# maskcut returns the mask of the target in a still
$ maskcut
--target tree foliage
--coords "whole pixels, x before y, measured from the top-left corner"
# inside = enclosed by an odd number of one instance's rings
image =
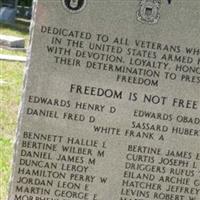
[[[26,6],[31,7],[32,3],[33,0],[18,0],[18,5],[22,6]]]

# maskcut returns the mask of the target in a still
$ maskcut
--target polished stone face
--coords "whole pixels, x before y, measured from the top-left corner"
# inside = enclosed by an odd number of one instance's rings
[[[31,28],[31,42],[25,77],[22,101],[18,125],[9,200],[119,200],[191,200],[198,199],[200,194],[199,183],[200,151],[200,111],[200,51],[199,47],[200,7],[200,1],[195,0],[185,1],[164,1],[143,0],[139,1],[98,0],[94,1],[69,0],[61,1],[39,0],[33,10],[34,18]]]

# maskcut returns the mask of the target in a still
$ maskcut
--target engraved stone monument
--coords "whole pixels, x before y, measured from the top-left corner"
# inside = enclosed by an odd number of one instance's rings
[[[8,200],[140,200],[200,200],[200,40],[199,36],[200,26],[200,1],[196,0],[185,1],[175,0],[170,1],[152,0],[105,0],[39,0],[34,3],[30,50],[25,77],[21,107],[19,117],[9,195]]]

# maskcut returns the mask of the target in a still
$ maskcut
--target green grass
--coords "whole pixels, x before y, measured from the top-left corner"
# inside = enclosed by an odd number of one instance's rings
[[[11,62],[1,61],[0,72],[0,78],[1,82],[2,82],[0,87],[1,101],[0,105],[1,109],[0,120],[1,118],[1,123],[0,128],[2,135],[8,138],[13,138],[13,129],[15,128],[16,124],[16,116],[19,104],[21,87],[22,83],[23,69],[24,64],[16,62]]]
[[[2,83],[0,85],[0,97],[1,95],[0,104],[0,160],[0,180],[1,184],[0,193],[0,200],[4,200],[6,198],[10,173],[11,162],[13,145],[13,141],[15,137],[16,124],[17,120],[17,116],[20,98],[21,92],[22,83],[23,71],[24,64],[15,62],[9,62],[1,61],[0,70],[0,79]]]
[[[29,36],[28,36],[27,32],[28,34],[29,28],[29,22],[23,22],[18,20],[15,25],[9,25],[1,23],[0,24],[1,29],[0,30],[0,34],[4,34],[9,35],[21,37],[25,38],[27,42]]]
[[[1,200],[5,200],[7,195],[8,184],[11,171],[11,167],[10,161],[12,158],[12,141],[9,139],[3,138],[5,137],[0,136],[0,153],[1,151],[0,158],[0,185],[1,183],[0,192],[0,198]]]
[[[0,200],[4,200],[6,199],[10,174],[11,172],[11,163],[13,147],[13,143],[15,136],[16,125],[17,121],[17,117],[19,105],[21,94],[23,74],[24,67],[24,63],[14,62],[0,61]],[[0,34],[12,35],[15,36],[24,37],[27,45],[29,36],[28,35],[28,24],[24,24],[18,21],[14,27],[7,25],[0,24]],[[16,55],[25,56],[25,52],[21,52],[8,50],[4,50],[0,49],[0,54],[12,54]]]
[[[1,49],[0,52],[0,54],[13,55],[22,56],[26,56],[26,52],[22,51],[9,50],[5,49]]]

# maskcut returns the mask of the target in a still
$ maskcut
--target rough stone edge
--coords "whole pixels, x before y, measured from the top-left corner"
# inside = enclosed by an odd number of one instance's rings
[[[9,186],[7,200],[11,200],[12,198],[13,187],[12,189],[13,184],[12,184],[14,177],[15,172],[16,174],[16,169],[15,164],[19,153],[17,150],[17,148],[19,144],[19,139],[22,123],[22,115],[24,110],[25,96],[26,89],[28,76],[28,71],[30,67],[31,62],[31,57],[32,50],[31,52],[32,47],[34,31],[36,16],[36,15],[38,0],[33,0],[32,11],[32,17],[30,26],[29,31],[29,45],[27,49],[27,59],[24,70],[23,81],[22,91],[21,100],[18,111],[17,124],[15,139],[14,144],[14,152],[12,162],[11,174],[9,182]]]

